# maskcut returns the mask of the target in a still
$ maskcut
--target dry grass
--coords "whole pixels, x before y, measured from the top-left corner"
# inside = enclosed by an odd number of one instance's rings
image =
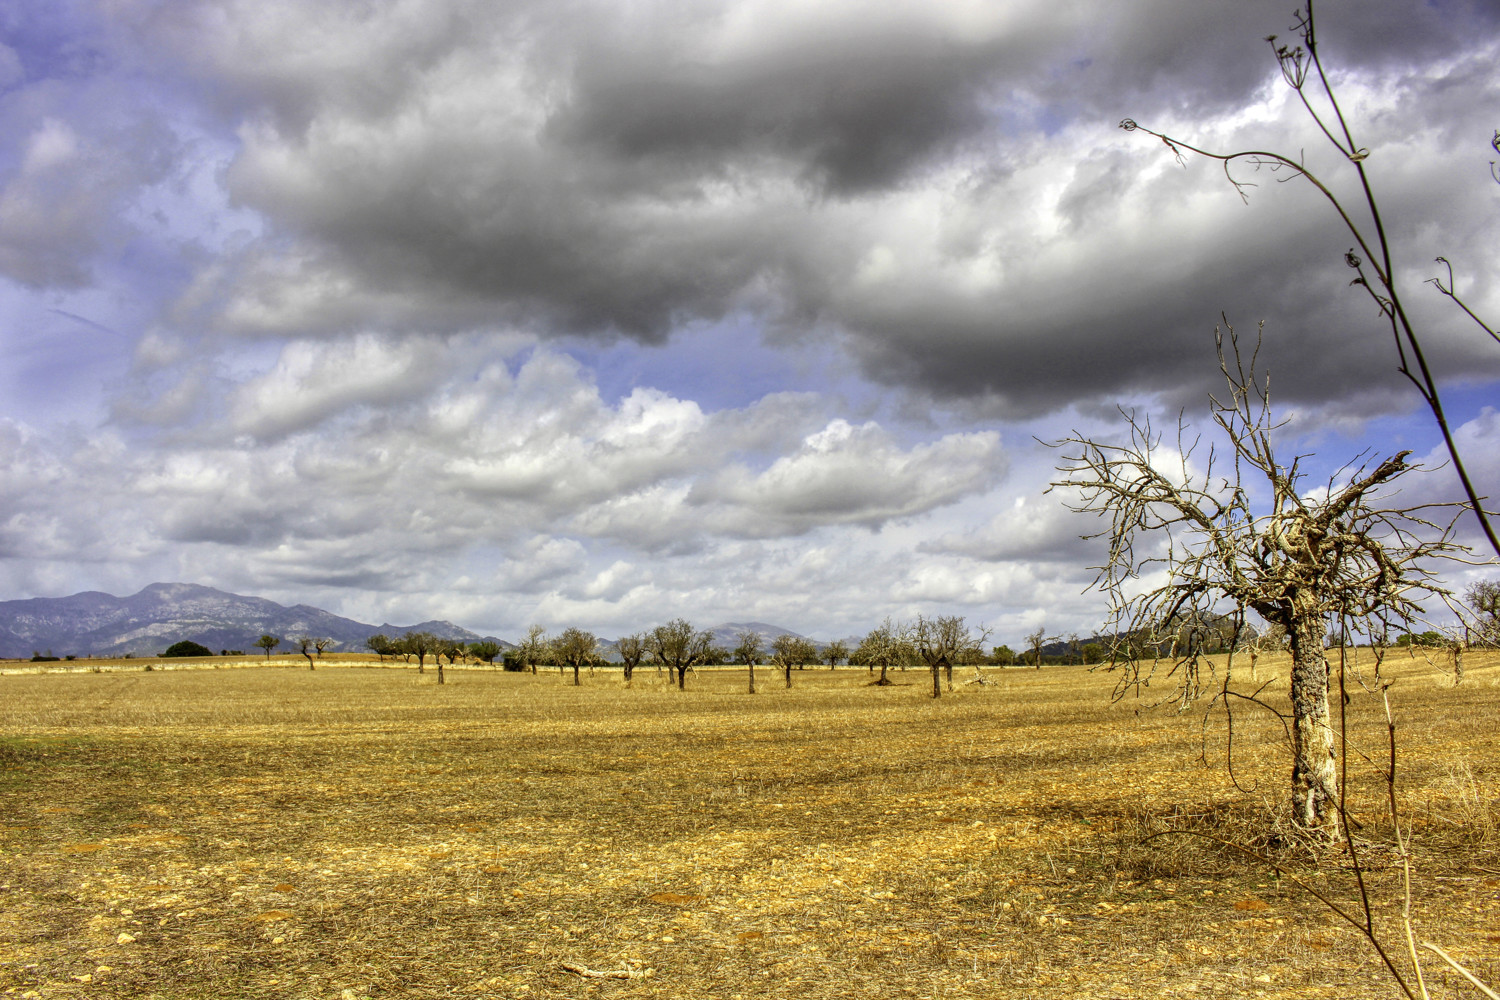
[[[1073,669],[989,671],[992,680],[931,702],[917,673],[908,687],[867,688],[862,669],[800,671],[790,692],[768,674],[759,696],[744,695],[742,671],[701,671],[680,694],[647,669],[627,691],[614,673],[572,681],[459,668],[441,688],[430,673],[328,666],[315,672],[284,668],[28,673],[0,678],[0,989],[13,996],[212,998],[583,997],[1392,996],[1368,950],[1324,909],[1269,872],[1190,836],[1142,837],[1188,827],[1258,845],[1342,899],[1353,893],[1340,859],[1310,856],[1276,834],[1287,770],[1279,723],[1262,711],[1236,712],[1235,789],[1226,772],[1223,722],[1109,705],[1110,678]],[[1500,660],[1471,653],[1462,687],[1421,660],[1394,659],[1404,806],[1415,826],[1420,930],[1486,979],[1500,980],[1500,712]],[[1374,767],[1354,756],[1350,766],[1383,922],[1394,918],[1394,878]],[[1353,745],[1379,763],[1384,729],[1374,700],[1358,691],[1350,707]],[[637,973],[630,979],[584,979],[563,965]],[[1454,978],[1434,969],[1436,997],[1461,995]]]

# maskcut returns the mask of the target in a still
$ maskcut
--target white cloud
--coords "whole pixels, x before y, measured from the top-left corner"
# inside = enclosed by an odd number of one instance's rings
[[[852,425],[840,418],[805,439],[796,453],[779,458],[759,474],[737,463],[696,484],[687,501],[694,506],[727,506],[731,512],[714,518],[720,529],[755,537],[796,533],[822,524],[839,523],[876,527],[890,520],[921,513],[993,486],[1005,472],[998,433],[951,434],[931,443],[902,450],[878,424]]]

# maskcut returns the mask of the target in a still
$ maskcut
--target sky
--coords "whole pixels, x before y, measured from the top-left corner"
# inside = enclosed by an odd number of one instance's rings
[[[1262,346],[1286,454],[1309,454],[1310,486],[1362,451],[1410,449],[1430,467],[1409,495],[1457,496],[1433,422],[1398,371],[1391,334],[1343,261],[1352,239],[1310,184],[1242,164],[1243,199],[1216,162],[1173,154],[1122,117],[1208,148],[1286,151],[1356,205],[1357,179],[1283,82],[1266,35],[1293,36],[1289,4],[1256,0],[887,0],[12,0],[0,6],[0,599],[133,592],[156,580],[199,583],[380,623],[442,619],[511,639],[532,623],[615,636],[681,616],[701,625],[758,620],[824,639],[863,634],[885,618],[957,613],[1014,646],[1030,631],[1088,634],[1105,619],[1106,598],[1087,588],[1102,552],[1050,482],[1061,436],[1120,434],[1120,410],[1199,423],[1219,375],[1212,333],[1223,317]],[[1500,317],[1500,197],[1489,139],[1500,123],[1500,6],[1475,0],[1327,0],[1317,6],[1321,53],[1365,159],[1395,253],[1395,270],[1480,490],[1500,492],[1500,348],[1424,282],[1451,260],[1458,292],[1482,315]],[[1442,578],[1459,590],[1495,567],[1447,566]]]

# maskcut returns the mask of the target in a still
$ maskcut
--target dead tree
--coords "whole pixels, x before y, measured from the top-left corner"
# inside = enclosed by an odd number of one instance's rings
[[[1415,387],[1435,419],[1471,510],[1496,555],[1500,557],[1500,540],[1463,461],[1442,404],[1437,378],[1427,361],[1418,325],[1405,308],[1391,240],[1372,186],[1366,162],[1372,152],[1356,143],[1351,122],[1337,99],[1330,76],[1321,60],[1312,0],[1295,12],[1293,27],[1301,44],[1278,44],[1277,35],[1267,37],[1283,77],[1325,139],[1355,174],[1361,195],[1350,197],[1338,195],[1334,178],[1316,175],[1307,165],[1305,151],[1296,155],[1258,148],[1219,153],[1148,128],[1127,117],[1119,127],[1158,137],[1181,163],[1185,151],[1220,162],[1230,183],[1245,201],[1253,184],[1236,175],[1236,168],[1264,169],[1282,179],[1302,178],[1320,193],[1356,245],[1345,254],[1345,262],[1357,275],[1350,285],[1365,289],[1394,339],[1401,373]],[[1500,332],[1479,316],[1457,295],[1452,266],[1443,256],[1437,259],[1448,270],[1446,283],[1438,276],[1426,281],[1451,300],[1491,338],[1500,344]],[[1490,144],[1500,153],[1500,134]],[[1492,160],[1491,173],[1500,182]]]
[[[1284,466],[1275,457],[1269,379],[1257,376],[1254,353],[1247,370],[1228,320],[1215,334],[1228,396],[1209,398],[1217,439],[1200,462],[1194,456],[1203,443],[1180,422],[1174,447],[1165,448],[1149,420],[1125,411],[1129,440],[1112,444],[1078,436],[1062,440],[1061,479],[1051,485],[1077,491],[1070,508],[1104,517],[1108,526],[1087,537],[1108,539],[1108,555],[1092,584],[1111,597],[1113,636],[1174,634],[1181,622],[1229,614],[1242,621],[1246,608],[1285,631],[1292,658],[1291,682],[1292,800],[1295,823],[1313,835],[1330,839],[1338,835],[1338,773],[1328,705],[1329,669],[1323,643],[1334,615],[1360,619],[1370,628],[1416,620],[1425,596],[1449,597],[1428,569],[1433,558],[1462,550],[1451,539],[1455,506],[1388,507],[1381,492],[1414,469],[1405,450],[1373,466],[1361,456],[1338,471],[1321,491],[1305,491],[1299,458]],[[1168,673],[1176,682],[1174,695],[1185,705],[1200,695],[1203,681],[1196,649],[1170,648]],[[1116,697],[1141,689],[1162,660],[1120,659],[1118,647],[1111,663],[1123,669]],[[1166,581],[1143,588],[1139,581],[1160,577]]]

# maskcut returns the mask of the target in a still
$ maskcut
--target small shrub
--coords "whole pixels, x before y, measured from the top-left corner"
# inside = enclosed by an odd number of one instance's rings
[[[210,657],[214,655],[211,650],[193,641],[185,640],[174,644],[162,653],[161,657]]]

